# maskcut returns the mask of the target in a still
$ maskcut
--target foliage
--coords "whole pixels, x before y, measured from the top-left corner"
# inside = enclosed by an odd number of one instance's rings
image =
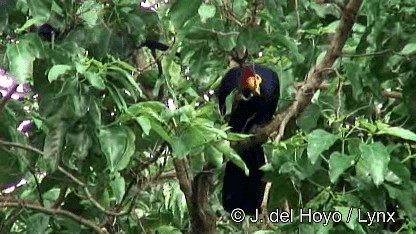
[[[4,198],[11,196],[26,202],[69,211],[111,232],[132,233],[155,231],[162,233],[187,232],[190,220],[185,199],[175,175],[173,159],[187,159],[193,174],[201,172],[208,163],[213,166],[216,177],[210,205],[221,217],[216,224],[219,232],[253,231],[263,228],[260,224],[235,224],[220,206],[221,173],[225,162],[230,160],[249,172],[231,144],[248,136],[230,132],[223,117],[219,113],[213,93],[229,66],[230,55],[237,49],[248,49],[248,62],[268,64],[279,73],[281,88],[281,97],[278,110],[283,111],[293,101],[296,82],[302,81],[312,65],[320,62],[339,23],[340,12],[335,3],[319,4],[315,1],[233,0],[192,1],[178,0],[159,4],[156,12],[139,5],[138,1],[128,0],[105,1],[101,0],[74,1],[64,0],[0,0],[0,67],[7,69],[17,82],[30,84],[33,90],[20,101],[11,99],[0,113],[0,188],[5,189],[25,178],[27,184],[0,195],[0,229],[5,232],[64,233],[90,233],[91,229],[66,216],[48,214],[39,210],[5,206]],[[395,223],[377,223],[370,225],[356,221],[330,222],[326,227],[320,223],[300,222],[296,211],[294,223],[268,225],[267,229],[286,233],[331,232],[378,233],[384,231],[412,231],[415,226],[416,209],[415,144],[416,111],[414,86],[416,9],[413,0],[370,1],[364,1],[354,27],[339,59],[325,80],[326,86],[315,93],[311,104],[287,129],[284,139],[279,142],[270,137],[264,146],[269,163],[263,167],[272,186],[268,207],[269,212],[281,207],[285,200],[292,209],[310,208],[316,211],[340,211],[345,217],[351,206],[355,212],[382,211],[396,212]],[[171,45],[168,51],[155,54],[139,46],[146,39],[153,39]],[[49,41],[38,29],[46,22],[56,31]],[[31,130],[24,134],[16,128],[24,120],[34,121]],[[113,216],[107,213],[124,211],[128,213]],[[24,147],[5,145],[2,141],[15,143]],[[42,151],[38,152],[23,146],[31,146]]]

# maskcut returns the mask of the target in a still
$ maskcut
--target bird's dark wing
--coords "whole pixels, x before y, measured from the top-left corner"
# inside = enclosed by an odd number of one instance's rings
[[[225,114],[226,109],[225,106],[225,102],[227,97],[234,89],[238,88],[239,84],[239,80],[241,76],[242,72],[242,68],[238,67],[236,67],[231,69],[224,75],[219,88],[216,92],[219,104],[219,107],[222,114]]]
[[[223,184],[223,208],[229,212],[237,208],[243,209],[246,214],[254,214],[256,209],[260,208],[266,184],[262,181],[263,173],[259,168],[265,163],[264,153],[261,145],[257,144],[246,149],[238,153],[249,169],[250,175],[247,177],[241,169],[231,162],[228,162],[226,166]],[[234,132],[249,133],[255,126],[264,124],[271,120],[276,109],[279,97],[279,82],[277,74],[272,70],[264,66],[255,64],[254,67],[255,73],[262,77],[262,82],[260,85],[261,96],[254,96],[247,100],[240,100],[232,112],[228,123]],[[233,89],[239,88],[239,84],[242,72],[242,68],[234,68],[227,72],[223,79],[218,92],[219,103],[222,113],[225,113],[225,98],[231,93]]]

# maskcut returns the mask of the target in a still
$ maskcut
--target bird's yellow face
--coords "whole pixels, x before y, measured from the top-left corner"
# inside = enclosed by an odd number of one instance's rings
[[[256,73],[253,68],[249,66],[245,66],[243,69],[242,77],[240,81],[242,86],[242,88],[246,88],[247,89],[253,94],[257,95],[261,95],[261,91],[260,86],[263,80],[261,76],[257,74]]]
[[[254,93],[258,95],[261,95],[260,88],[260,84],[262,83],[262,79],[258,74],[254,74],[254,76],[249,76],[246,81],[247,87],[248,88]]]

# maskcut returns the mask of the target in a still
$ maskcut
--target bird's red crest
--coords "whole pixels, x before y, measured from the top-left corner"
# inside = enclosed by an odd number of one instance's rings
[[[248,87],[248,78],[252,76],[255,76],[255,74],[253,70],[250,66],[245,66],[244,65],[243,70],[242,76],[240,81],[242,86],[244,87]]]

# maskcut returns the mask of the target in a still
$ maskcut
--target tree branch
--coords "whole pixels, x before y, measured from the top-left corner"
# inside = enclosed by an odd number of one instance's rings
[[[177,179],[178,177],[180,187],[185,196],[186,201],[188,208],[189,211],[193,210],[192,209],[192,175],[189,174],[190,172],[185,159],[173,159],[173,162],[176,173]]]
[[[88,189],[86,184],[77,178],[61,166],[58,166],[58,170],[69,178],[76,184],[81,187],[82,187],[88,199],[94,206],[107,215],[114,216],[121,216],[129,213],[131,209],[129,209],[125,211],[119,212],[115,212],[108,210],[107,210],[102,206],[101,206],[99,202],[95,200]],[[34,152],[40,155],[44,155],[42,151],[38,149],[28,145],[24,145],[17,143],[9,142],[1,140],[0,141],[0,145],[9,146],[23,149]]]
[[[18,208],[20,207],[37,211],[47,214],[52,215],[61,215],[69,218],[83,225],[92,229],[97,233],[104,234],[109,233],[104,229],[102,229],[95,224],[91,222],[88,220],[76,215],[73,213],[65,210],[59,209],[55,209],[43,207],[39,205],[29,203],[20,199],[13,199],[9,197],[0,197],[0,207],[3,208]]]
[[[290,120],[294,118],[302,112],[310,102],[315,90],[318,90],[323,81],[323,74],[331,71],[331,68],[336,59],[341,55],[342,49],[353,26],[360,7],[363,0],[350,0],[348,4],[345,7],[338,28],[324,57],[321,63],[312,67],[308,73],[305,81],[297,91],[295,100],[284,112],[277,114],[273,121],[264,127],[257,130],[255,135],[250,139],[238,142],[233,145],[236,149],[244,149],[253,145],[265,142],[267,138],[276,132],[278,132],[277,139],[275,140],[279,140],[283,137],[286,125]]]

